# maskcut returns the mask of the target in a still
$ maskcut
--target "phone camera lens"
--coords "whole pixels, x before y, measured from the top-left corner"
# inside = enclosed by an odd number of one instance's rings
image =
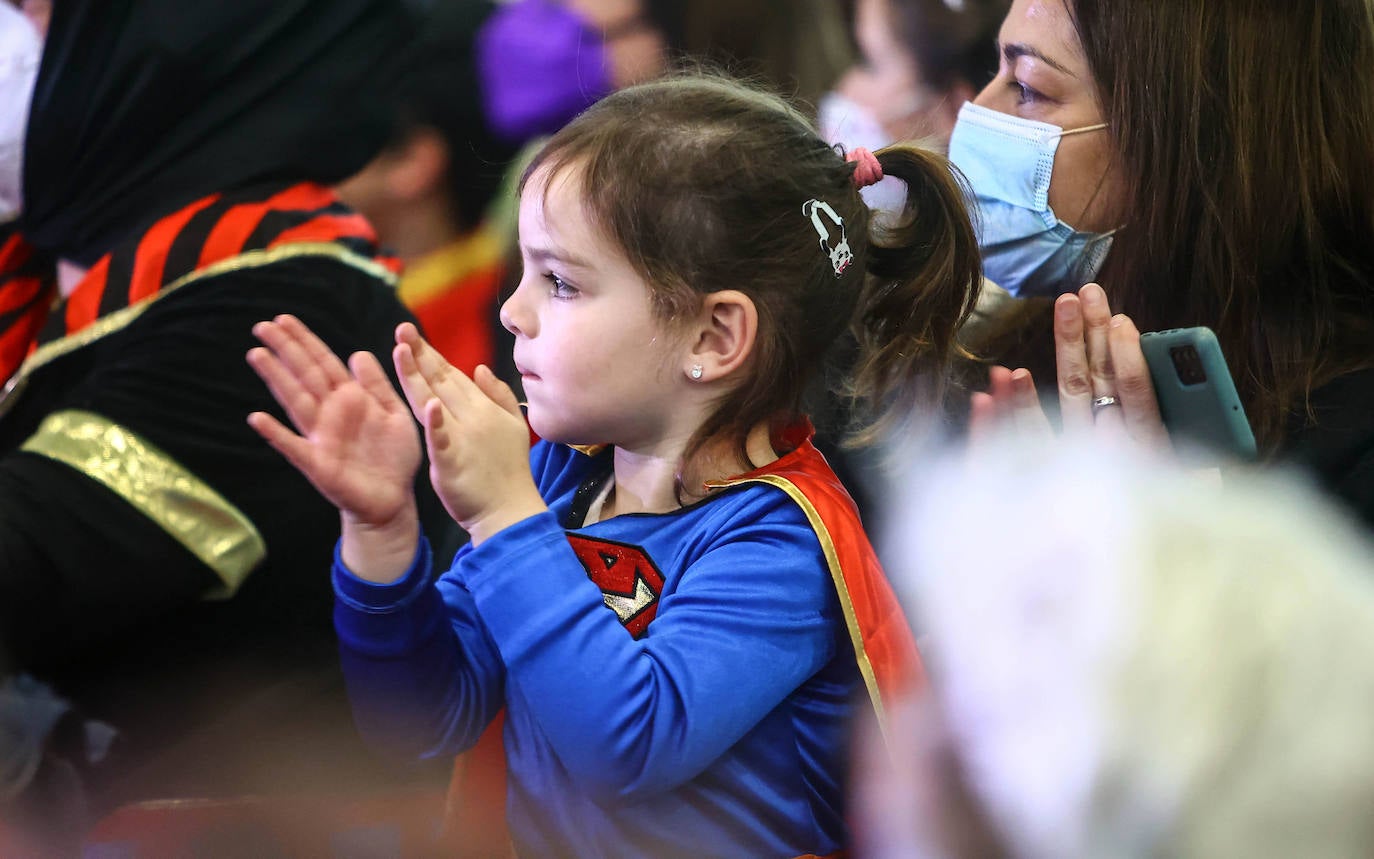
[[[1170,348],[1170,356],[1180,382],[1184,385],[1194,385],[1201,384],[1206,381],[1207,377],[1196,348],[1190,344]]]

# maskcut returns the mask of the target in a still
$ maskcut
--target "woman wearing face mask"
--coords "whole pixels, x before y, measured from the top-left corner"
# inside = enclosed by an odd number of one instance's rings
[[[1013,366],[1024,362],[1043,380],[1056,376],[1065,428],[1108,424],[1150,444],[1168,444],[1139,346],[1138,331],[1208,325],[1218,336],[1264,457],[1293,459],[1311,466],[1322,480],[1374,524],[1374,241],[1374,82],[1352,71],[1374,65],[1374,25],[1367,0],[1318,0],[1300,5],[1280,0],[1217,0],[1164,3],[1111,3],[1104,0],[1016,0],[1001,27],[999,75],[961,113],[951,141],[950,158],[967,175],[977,205],[986,276],[1014,297],[1054,299],[1054,325],[1033,318],[1018,337],[996,343],[989,325],[971,332],[970,346]],[[1040,420],[1031,372],[994,368],[990,393],[974,400],[974,423],[1002,414]]]

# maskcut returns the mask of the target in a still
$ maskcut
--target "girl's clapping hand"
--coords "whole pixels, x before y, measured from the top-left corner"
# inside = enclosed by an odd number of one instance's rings
[[[411,416],[374,355],[361,351],[351,356],[347,366],[297,318],[284,315],[254,325],[253,334],[264,344],[249,351],[246,358],[284,410],[295,431],[263,411],[249,415],[248,424],[289,461],[349,520],[371,529],[416,520],[413,483],[421,458],[418,434]]]
[[[472,379],[451,365],[421,337],[414,326],[406,322],[397,328],[394,358],[401,385],[413,413],[424,427],[433,487],[448,511],[477,544],[504,528],[547,509],[529,470],[529,431],[514,393],[485,366],[478,367]]]

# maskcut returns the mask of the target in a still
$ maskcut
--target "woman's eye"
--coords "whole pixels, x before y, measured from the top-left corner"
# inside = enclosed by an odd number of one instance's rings
[[[1042,98],[1041,94],[1032,88],[1018,81],[1014,81],[1010,84],[1016,92],[1018,105],[1023,105],[1035,103]]]
[[[569,284],[556,274],[550,273],[544,275],[550,284],[550,292],[553,297],[558,298],[573,298],[577,293],[577,289]]]

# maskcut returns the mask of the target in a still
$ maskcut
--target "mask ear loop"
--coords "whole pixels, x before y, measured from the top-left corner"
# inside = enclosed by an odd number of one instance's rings
[[[830,259],[836,277],[841,276],[851,263],[853,256],[847,240],[842,219],[827,203],[813,198],[804,203],[802,210],[803,215],[809,217],[820,239],[820,246]],[[830,232],[821,219],[822,212],[840,229],[840,241],[832,248],[830,244]]]
[[[1106,178],[1111,169],[1112,164],[1109,164],[1099,178],[1089,199],[1084,205],[1077,219],[1079,224],[1088,210],[1096,200],[1104,186]],[[1106,122],[1060,132],[1060,138],[1105,129],[1109,127]],[[1098,241],[1109,238],[1121,229],[1120,225],[1103,234],[1094,236],[1093,241]],[[1113,163],[1116,157],[1113,152]]]
[[[1109,242],[1112,237],[1122,229],[1122,224],[1106,232],[1099,234],[1093,234],[1085,243],[1075,266],[1080,271],[1080,280],[1082,270],[1089,268],[1089,261],[1093,255],[1093,249],[1102,242]],[[1079,216],[1079,222],[1099,196],[1105,184],[1106,178],[1112,167],[1110,163],[1099,178],[1089,199],[1085,204]],[[1109,128],[1106,122],[1060,132],[1060,138],[1090,132]],[[1113,163],[1117,157],[1113,152]]]

